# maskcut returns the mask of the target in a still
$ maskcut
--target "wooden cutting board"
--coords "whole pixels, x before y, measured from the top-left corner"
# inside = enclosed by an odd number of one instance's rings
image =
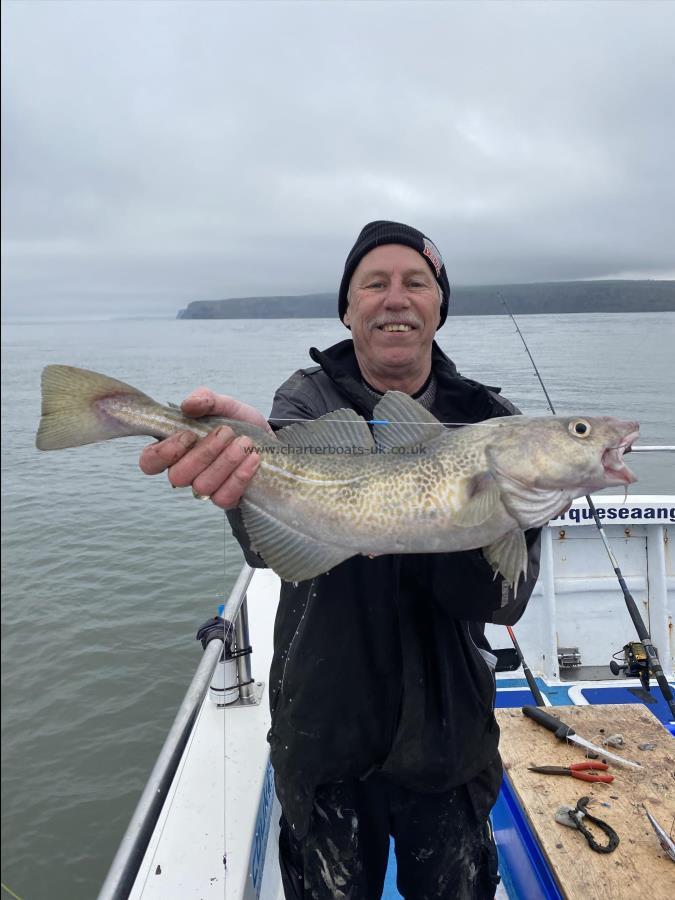
[[[662,848],[644,812],[643,804],[675,840],[675,739],[642,704],[551,707],[547,711],[561,718],[581,736],[600,746],[606,737],[619,733],[625,738],[623,748],[606,748],[616,754],[641,763],[644,769],[625,768],[611,762],[608,774],[616,776],[613,784],[589,783],[568,777],[538,774],[527,770],[530,765],[567,765],[583,761],[586,755],[582,748],[559,741],[552,733],[523,715],[521,709],[497,709],[495,714],[501,730],[500,751],[508,778],[565,897],[575,900],[635,900],[640,896],[670,900],[675,899],[675,865]],[[589,812],[613,827],[620,837],[619,847],[610,855],[592,851],[581,833],[556,823],[555,814],[561,805],[575,806],[581,796],[590,796],[596,802],[589,805]],[[591,823],[587,824],[600,844],[607,844],[606,836]],[[655,743],[653,750],[639,750],[639,744]]]

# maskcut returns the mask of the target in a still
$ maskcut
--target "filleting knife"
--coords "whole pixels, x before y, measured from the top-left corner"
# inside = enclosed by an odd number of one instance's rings
[[[599,747],[577,734],[574,729],[556,717],[550,714],[539,707],[529,705],[522,707],[522,713],[554,733],[555,737],[562,741],[568,741],[590,750],[620,765],[633,768],[643,768],[638,762],[626,759],[610,752],[604,747]]]

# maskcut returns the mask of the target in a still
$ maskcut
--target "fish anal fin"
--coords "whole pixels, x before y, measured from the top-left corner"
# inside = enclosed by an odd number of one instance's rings
[[[526,576],[528,562],[527,547],[523,531],[516,528],[483,549],[483,554],[495,572],[501,574],[504,579],[515,591],[521,575]]]
[[[353,549],[346,548],[320,542],[298,531],[269,514],[244,497],[240,505],[244,525],[250,539],[252,549],[261,556],[267,565],[271,568],[284,580],[296,582],[307,580],[322,574],[355,554]]]

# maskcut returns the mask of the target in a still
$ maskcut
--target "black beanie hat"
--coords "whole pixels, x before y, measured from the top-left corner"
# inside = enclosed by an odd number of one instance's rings
[[[343,320],[348,304],[347,295],[351,278],[360,261],[365,255],[378,246],[389,244],[400,244],[408,246],[419,252],[426,260],[443,292],[440,314],[439,328],[444,324],[447,314],[450,295],[450,287],[444,263],[440,254],[433,242],[416,229],[405,224],[381,220],[369,223],[363,228],[347,258],[338,296],[338,310],[340,319]]]

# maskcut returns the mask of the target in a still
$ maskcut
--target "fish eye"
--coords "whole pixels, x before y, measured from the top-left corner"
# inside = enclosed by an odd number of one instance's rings
[[[591,425],[587,420],[581,419],[572,420],[567,427],[571,434],[578,437],[585,438],[591,434]]]

